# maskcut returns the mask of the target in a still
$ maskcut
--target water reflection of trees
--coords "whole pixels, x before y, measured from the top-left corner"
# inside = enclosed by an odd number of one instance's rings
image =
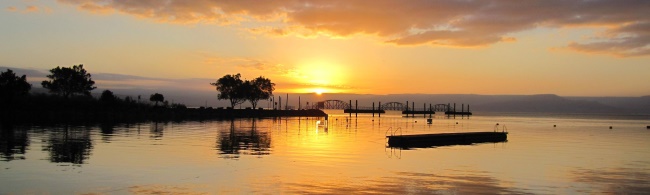
[[[0,125],[0,154],[1,160],[6,161],[21,159],[25,159],[24,155],[30,143],[27,132],[26,128],[15,128],[11,125]]]
[[[48,140],[46,140],[47,143],[42,150],[49,152],[49,158],[51,162],[62,163],[67,163],[82,164],[89,158],[93,145],[90,136],[90,130],[88,129],[72,127],[66,125],[61,129],[56,129],[51,131]]]
[[[164,126],[166,125],[166,121],[165,123],[156,122],[153,122],[150,126],[150,138],[157,139],[161,139],[163,136]]]
[[[218,138],[217,145],[221,155],[225,158],[239,158],[240,155],[266,155],[270,154],[271,139],[267,132],[259,132],[256,126],[256,122],[253,118],[250,129],[246,128],[236,127],[234,120],[231,120],[230,128],[228,132],[221,132]]]

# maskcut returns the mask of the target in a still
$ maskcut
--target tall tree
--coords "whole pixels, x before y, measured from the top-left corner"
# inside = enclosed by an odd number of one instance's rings
[[[246,99],[243,92],[242,87],[244,83],[241,79],[241,75],[239,73],[235,75],[226,75],[219,79],[214,83],[210,83],[211,85],[216,86],[216,90],[220,92],[218,96],[218,100],[225,99],[230,101],[232,109],[239,104],[243,103]]]
[[[155,102],[155,105],[156,107],[158,102],[163,102],[164,100],[164,96],[162,94],[156,93],[155,94],[151,94],[150,98],[150,102],[151,101]]]
[[[274,89],[275,84],[270,81],[270,79],[261,76],[251,81],[245,81],[242,89],[245,93],[245,97],[251,104],[254,110],[256,108],[258,101],[263,99],[267,99],[271,96]]]
[[[44,81],[41,83],[44,88],[49,89],[50,92],[59,94],[66,98],[70,96],[70,95],[79,94],[90,96],[90,91],[95,89],[96,87],[92,86],[96,83],[91,79],[91,74],[87,73],[82,64],[78,65],[74,65],[73,67],[57,67],[50,70],[51,74],[46,76],[52,80]]]
[[[31,84],[29,84],[26,80],[25,74],[20,77],[16,76],[14,72],[10,68],[5,72],[0,72],[0,97],[5,101],[11,102],[14,96],[27,94],[31,88]]]

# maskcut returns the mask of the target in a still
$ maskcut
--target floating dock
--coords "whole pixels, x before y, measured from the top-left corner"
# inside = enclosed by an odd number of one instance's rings
[[[447,115],[472,115],[472,112],[460,112],[448,111],[444,113]]]
[[[507,142],[507,132],[466,132],[462,133],[452,133],[430,134],[408,135],[396,135],[386,136],[388,140],[388,147],[407,148],[412,148],[433,147],[437,146],[460,145],[468,145],[476,143],[490,143]]]

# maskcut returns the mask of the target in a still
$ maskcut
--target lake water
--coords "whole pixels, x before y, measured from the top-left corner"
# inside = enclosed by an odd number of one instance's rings
[[[623,194],[642,194],[650,192],[650,129],[645,129],[650,123],[648,116],[613,116],[529,115],[477,115],[470,118],[435,116],[432,124],[427,124],[422,115],[409,119],[393,113],[373,117],[366,114],[350,118],[339,111],[327,111],[331,113],[326,127],[322,118],[248,119],[156,123],[85,125],[23,126],[3,127],[0,136],[0,194],[190,194],[245,193],[374,194],[420,194],[424,193],[445,194],[588,194],[600,193]],[[387,148],[385,136],[389,130],[398,134],[493,131],[497,122],[499,131],[505,128],[509,133],[507,142],[408,149]]]

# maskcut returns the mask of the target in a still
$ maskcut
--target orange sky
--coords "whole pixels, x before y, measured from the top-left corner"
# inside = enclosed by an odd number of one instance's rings
[[[311,92],[381,94],[410,93],[443,94],[537,94],[548,93],[569,96],[633,96],[650,95],[650,57],[650,2],[644,0],[576,1],[531,0],[527,1],[463,1],[457,0],[435,1],[305,1],[291,0],[269,1],[179,1],[56,0],[10,0],[0,2],[0,21],[3,31],[0,41],[0,66],[40,70],[44,71],[54,67],[81,64],[91,73],[110,73],[148,78],[140,80],[129,80],[128,84],[153,88],[166,86],[154,79],[216,79],[226,74],[242,73],[242,77],[250,79],[263,75],[276,83],[277,92]],[[109,79],[97,81],[98,88],[116,88],[123,82]],[[207,82],[204,86],[192,86],[191,90],[215,90]]]

